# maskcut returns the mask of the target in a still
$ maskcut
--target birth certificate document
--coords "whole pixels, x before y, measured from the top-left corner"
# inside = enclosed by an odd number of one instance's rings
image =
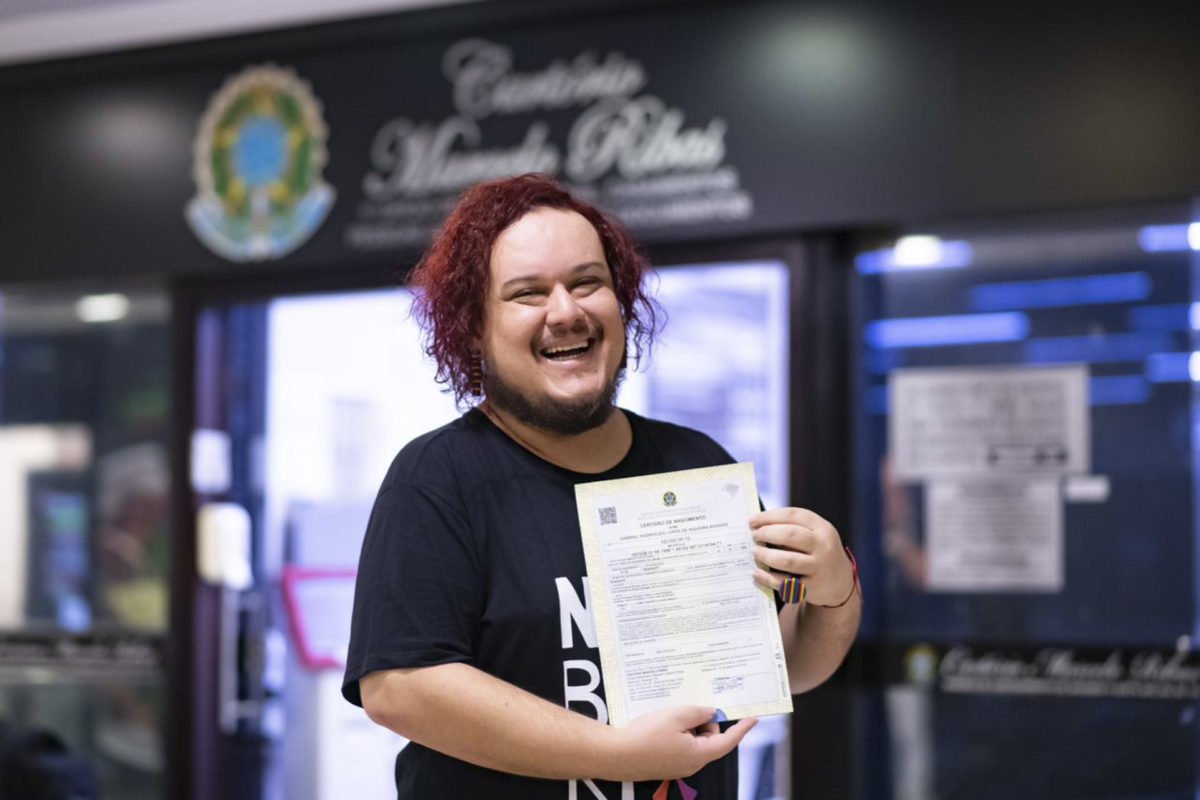
[[[576,496],[610,720],[617,727],[651,710],[680,705],[701,705],[717,707],[728,719],[791,712],[791,695],[773,593],[754,582],[753,542],[747,518],[759,509],[752,464],[737,464],[576,485]]]

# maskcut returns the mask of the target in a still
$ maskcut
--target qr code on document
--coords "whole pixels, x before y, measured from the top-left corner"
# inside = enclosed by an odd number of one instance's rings
[[[599,509],[600,523],[602,525],[617,524],[617,513],[615,507],[603,507]]]

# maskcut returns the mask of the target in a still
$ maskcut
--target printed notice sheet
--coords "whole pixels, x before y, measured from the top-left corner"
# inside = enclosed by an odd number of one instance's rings
[[[1088,372],[1085,365],[962,368],[922,368],[894,370],[890,375],[889,443],[895,477],[906,481],[940,478],[993,477],[1014,473],[1071,474],[1087,473],[1090,463]]]
[[[1036,591],[1057,592],[1063,590],[1064,572],[1063,518],[1059,481],[1055,476],[1025,478],[930,481],[927,488],[927,512],[928,590],[933,591]]]
[[[652,710],[679,705],[709,705],[720,709],[728,719],[790,712],[793,708],[773,593],[754,582],[753,544],[747,518],[759,510],[752,464],[730,465],[577,485],[576,492],[591,597],[611,724],[619,726]]]

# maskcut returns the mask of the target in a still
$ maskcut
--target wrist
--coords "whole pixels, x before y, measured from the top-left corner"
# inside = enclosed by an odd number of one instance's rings
[[[844,551],[849,561],[851,569],[851,583],[850,588],[844,599],[838,603],[832,604],[810,603],[812,605],[822,608],[836,609],[846,606],[853,598],[857,594],[861,595],[861,587],[857,564],[854,556],[849,547],[843,547]]]
[[[588,777],[614,781],[628,780],[628,774],[632,754],[627,749],[626,743],[627,737],[623,729],[607,724],[597,722],[592,728],[589,747],[584,748],[591,762],[586,768],[589,773]]]

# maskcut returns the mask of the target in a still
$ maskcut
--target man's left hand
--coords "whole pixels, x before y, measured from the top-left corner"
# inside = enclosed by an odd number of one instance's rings
[[[854,589],[854,576],[851,563],[844,550],[840,535],[833,525],[812,511],[794,507],[784,507],[754,514],[749,519],[755,544],[755,557],[759,567],[755,573],[756,581],[776,592],[783,579],[791,575],[800,577],[808,586],[807,600],[815,605],[835,606],[843,602]]]

